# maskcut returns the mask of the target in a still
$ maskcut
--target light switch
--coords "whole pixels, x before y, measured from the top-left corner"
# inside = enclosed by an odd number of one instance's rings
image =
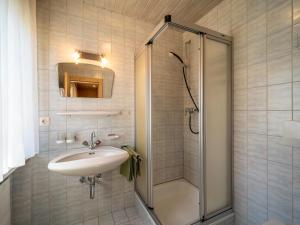
[[[50,124],[50,117],[40,117],[40,123],[39,121],[40,126],[49,126]]]

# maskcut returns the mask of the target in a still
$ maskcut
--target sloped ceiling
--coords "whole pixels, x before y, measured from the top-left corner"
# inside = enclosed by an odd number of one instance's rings
[[[165,15],[170,14],[177,20],[184,23],[189,24],[194,23],[198,20],[204,15],[211,9],[223,0],[96,0],[99,6],[108,10],[119,13],[145,21],[153,24],[157,24]]]

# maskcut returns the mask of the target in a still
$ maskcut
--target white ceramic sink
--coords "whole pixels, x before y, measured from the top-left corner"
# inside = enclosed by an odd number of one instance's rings
[[[50,161],[48,165],[48,169],[55,172],[65,175],[74,176],[92,176],[115,169],[116,168],[128,159],[129,156],[127,152],[121,149],[110,146],[102,146],[95,149],[95,154],[90,154],[93,152],[90,150],[83,150],[73,151],[59,156]]]

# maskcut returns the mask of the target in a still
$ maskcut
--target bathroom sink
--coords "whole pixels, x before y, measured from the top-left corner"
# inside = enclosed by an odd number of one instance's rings
[[[94,150],[83,150],[73,151],[59,156],[50,161],[48,165],[48,169],[55,172],[65,175],[74,176],[93,176],[105,172],[110,171],[116,168],[128,159],[129,156],[127,152],[121,149],[110,146],[102,146]]]

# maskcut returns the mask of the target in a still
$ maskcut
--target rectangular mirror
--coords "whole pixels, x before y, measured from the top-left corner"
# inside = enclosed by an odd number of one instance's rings
[[[63,97],[71,97],[94,98],[110,98],[112,95],[112,91],[114,79],[115,74],[114,71],[108,68],[103,68],[99,66],[91,64],[79,63],[80,64],[72,63],[58,63],[58,74],[60,95]]]

